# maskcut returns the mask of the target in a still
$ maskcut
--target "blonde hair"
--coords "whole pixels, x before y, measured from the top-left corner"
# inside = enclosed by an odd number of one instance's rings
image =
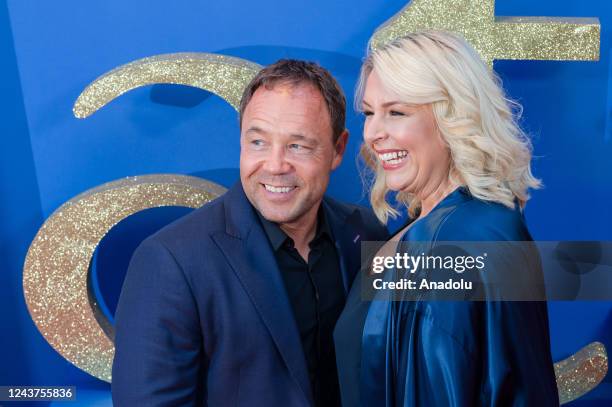
[[[384,87],[398,95],[404,103],[419,105],[430,104],[441,138],[448,147],[452,159],[448,178],[453,184],[465,186],[474,197],[482,200],[497,202],[514,209],[516,200],[522,209],[529,198],[528,188],[540,188],[542,182],[533,176],[530,165],[532,148],[529,140],[517,124],[521,111],[521,106],[504,95],[500,79],[486,66],[473,48],[458,35],[443,31],[422,31],[407,35],[369,53],[362,66],[356,92],[356,109],[360,110],[368,76],[375,70]],[[390,190],[386,187],[384,171],[380,162],[368,145],[361,146],[361,157],[375,175],[370,187],[370,201],[378,218],[386,223],[389,217],[396,217],[400,213],[386,201]],[[395,199],[408,207],[410,215],[414,216],[421,204],[416,195],[400,190]]]

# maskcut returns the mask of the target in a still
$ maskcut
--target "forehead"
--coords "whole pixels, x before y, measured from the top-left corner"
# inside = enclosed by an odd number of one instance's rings
[[[279,83],[271,87],[261,86],[255,92],[245,109],[243,117],[243,128],[253,121],[262,122],[271,126],[288,125],[313,127],[330,126],[331,132],[331,121],[325,101],[319,90],[313,85],[306,83],[291,84],[287,83]]]
[[[386,87],[380,78],[376,70],[372,70],[368,75],[366,79],[365,84],[363,96],[364,101],[372,102],[383,101],[389,99],[400,100],[397,94]]]

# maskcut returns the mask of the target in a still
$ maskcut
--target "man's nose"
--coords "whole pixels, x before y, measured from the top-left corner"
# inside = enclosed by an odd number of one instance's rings
[[[291,164],[287,161],[286,156],[286,149],[282,146],[274,146],[270,151],[270,152],[265,159],[263,167],[266,172],[276,175],[285,173],[290,172],[291,168]]]

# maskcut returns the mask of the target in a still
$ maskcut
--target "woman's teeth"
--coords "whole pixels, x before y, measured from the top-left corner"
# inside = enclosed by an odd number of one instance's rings
[[[383,161],[387,164],[394,165],[398,164],[408,156],[408,152],[404,150],[399,150],[397,151],[384,153],[380,153],[378,154],[381,161]]]
[[[294,186],[284,186],[278,187],[280,186],[274,186],[266,184],[264,184],[266,190],[270,192],[277,193],[287,193],[294,189],[296,187]]]

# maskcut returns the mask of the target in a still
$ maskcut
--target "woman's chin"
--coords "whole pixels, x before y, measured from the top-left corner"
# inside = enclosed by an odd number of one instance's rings
[[[402,192],[411,193],[413,188],[410,187],[410,183],[406,182],[388,182],[387,180],[386,186],[390,191],[397,192]]]

